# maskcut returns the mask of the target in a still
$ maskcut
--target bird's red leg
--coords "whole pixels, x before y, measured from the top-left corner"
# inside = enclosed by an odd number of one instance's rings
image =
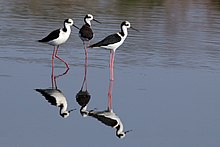
[[[111,110],[112,108],[112,91],[113,87],[114,75],[114,61],[115,51],[114,50],[110,50],[110,81],[108,93],[108,109]]]
[[[114,50],[110,50],[110,80],[112,80],[113,82],[114,78],[114,61],[115,51]]]
[[[59,46],[58,45],[55,53],[55,57],[60,60],[64,63],[65,63],[66,66],[69,70],[69,66],[67,62],[66,62],[61,58],[56,54],[58,54],[58,50]]]
[[[55,85],[54,80],[54,60],[56,47],[55,45],[52,56],[52,72],[51,76],[52,86],[53,90],[55,87],[54,83]]]
[[[86,84],[86,91],[87,89],[87,75],[88,61],[88,50],[86,46],[86,43],[84,42],[83,41],[85,53],[85,58],[84,71],[84,78],[83,83],[81,89],[82,91],[84,87],[84,84]]]
[[[110,81],[108,93],[108,109],[111,110],[112,110],[112,92],[113,86],[113,82],[111,79]]]

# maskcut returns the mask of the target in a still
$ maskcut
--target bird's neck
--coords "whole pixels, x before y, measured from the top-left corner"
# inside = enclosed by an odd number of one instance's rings
[[[84,20],[84,21],[86,25],[89,25],[87,26],[91,27],[91,21],[87,19]]]
[[[62,105],[60,108],[60,114],[62,114],[66,112],[67,110],[67,106]]]
[[[123,26],[121,28],[121,32],[120,33],[123,38],[126,38],[128,34],[128,32],[127,27]]]
[[[71,30],[70,26],[65,23],[64,24],[64,28],[62,29],[64,33],[65,32],[71,32]]]
[[[121,134],[123,131],[124,133],[123,128],[123,124],[120,122],[116,128],[116,131],[117,135]]]

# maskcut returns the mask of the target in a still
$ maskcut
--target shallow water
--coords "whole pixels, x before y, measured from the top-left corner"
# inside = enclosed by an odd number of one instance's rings
[[[87,2],[83,1],[57,0],[41,1],[41,0],[0,1],[0,41],[0,65],[1,69],[0,78],[1,96],[2,104],[0,108],[1,121],[0,134],[0,145],[5,146],[84,146],[129,146],[159,146],[163,147],[186,146],[219,146],[220,126],[219,108],[220,66],[220,45],[219,41],[220,35],[220,5],[218,1],[212,0],[188,0],[181,2],[172,0],[104,1],[105,0]],[[133,130],[122,140],[115,137],[115,129],[106,126],[91,117],[84,118],[78,113],[79,107],[74,97],[81,88],[84,72],[84,52],[82,42],[78,36],[78,30],[74,28],[68,41],[60,47],[59,53],[71,66],[67,74],[57,79],[57,84],[67,98],[69,108],[78,108],[66,119],[61,118],[57,108],[49,105],[41,95],[34,91],[35,88],[46,88],[51,87],[51,56],[53,47],[46,44],[41,44],[36,41],[47,35],[52,30],[62,26],[64,18],[72,17],[76,25],[80,27],[83,23],[83,17],[88,13],[93,14],[96,19],[102,22],[102,25],[92,21],[92,25],[95,35],[91,43],[95,43],[109,34],[119,31],[120,23],[124,20],[130,21],[133,27],[141,31],[129,30],[129,34],[123,45],[116,51],[115,64],[115,79],[113,89],[113,109],[123,122],[125,130]],[[109,83],[109,51],[98,49],[89,49],[88,90],[92,96],[88,108],[103,110],[107,108],[107,95]],[[65,71],[65,65],[56,59],[56,75]]]

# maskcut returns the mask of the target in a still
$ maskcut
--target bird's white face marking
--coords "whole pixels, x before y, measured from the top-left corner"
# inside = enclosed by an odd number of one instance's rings
[[[93,19],[93,15],[89,14],[87,14],[84,19],[85,23],[89,24],[91,27],[91,22]]]
[[[67,118],[69,116],[69,112],[65,112],[60,115],[64,118]]]
[[[65,24],[71,26],[74,24],[73,20],[69,18],[70,19],[66,19],[65,22]]]
[[[86,19],[90,21],[93,20],[93,15],[89,14],[87,14],[86,17]]]
[[[118,137],[122,139],[123,138],[125,137],[125,133],[123,132],[119,133],[121,134],[117,134]]]
[[[125,27],[130,28],[131,26],[130,22],[126,21],[125,20],[124,26],[127,26]]]

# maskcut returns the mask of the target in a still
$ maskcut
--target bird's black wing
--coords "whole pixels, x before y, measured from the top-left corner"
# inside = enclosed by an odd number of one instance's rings
[[[58,29],[53,31],[49,34],[49,35],[44,38],[40,40],[37,41],[41,42],[48,42],[55,39],[59,37],[60,29]]]
[[[99,42],[92,45],[89,46],[91,47],[96,47],[107,46],[107,45],[116,43],[121,41],[121,37],[117,34],[114,34],[110,35],[105,38]]]
[[[91,40],[93,37],[93,32],[91,28],[85,24],[86,25],[83,25],[79,32],[80,36],[80,37],[85,38],[89,40]]]
[[[54,97],[50,95],[50,90],[48,93],[48,90],[42,89],[35,89],[35,90],[43,95],[48,102],[55,106],[57,106],[56,99]]]
[[[98,115],[93,113],[89,113],[89,116],[91,116],[95,118],[104,124],[108,126],[113,127],[117,125],[118,124],[116,120],[106,117],[103,115]]]

